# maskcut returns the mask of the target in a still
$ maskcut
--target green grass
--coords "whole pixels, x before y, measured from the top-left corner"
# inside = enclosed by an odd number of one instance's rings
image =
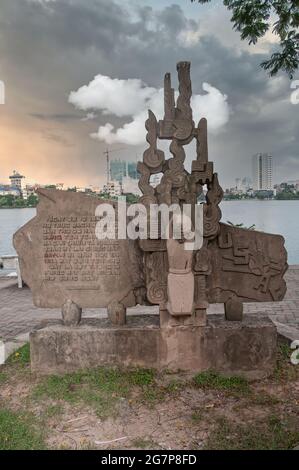
[[[204,448],[211,450],[286,450],[294,448],[299,443],[299,425],[297,421],[292,422],[290,418],[282,419],[275,415],[271,415],[261,421],[255,421],[251,423],[237,424],[223,417],[219,419],[216,428],[211,432]]]
[[[8,375],[4,372],[0,372],[0,384],[5,383],[8,379]]]
[[[162,401],[168,397],[173,397],[177,395],[187,383],[184,383],[174,379],[172,379],[169,383],[163,384],[153,381],[145,387],[143,387],[141,396],[140,397],[141,401],[145,402],[151,407],[155,407],[156,403]]]
[[[284,382],[297,380],[299,377],[299,367],[291,364],[290,359],[292,350],[287,343],[281,341],[278,345],[277,363],[276,368],[273,375],[273,379],[277,382]]]
[[[33,397],[36,399],[42,399],[48,397],[54,400],[63,400],[73,403],[78,403],[82,402],[95,408],[98,415],[103,418],[117,414],[117,405],[121,397],[129,398],[133,389],[137,387],[142,393],[153,387],[154,379],[154,371],[147,369],[136,369],[127,371],[123,371],[119,369],[102,368],[87,370],[61,376],[57,376],[53,375],[43,379],[33,390]]]
[[[250,389],[248,381],[244,377],[234,376],[226,377],[212,371],[206,371],[196,375],[193,379],[193,384],[197,387],[201,388],[232,392],[237,392],[243,394],[250,394]]]
[[[16,413],[6,409],[0,409],[0,450],[16,450],[20,449],[25,450],[31,450],[44,449],[46,446],[40,431],[36,425],[34,419],[31,415],[23,413]]]
[[[26,344],[10,355],[6,363],[8,365],[13,364],[17,364],[23,367],[28,365],[30,362],[30,348],[29,343],[26,343]]]
[[[287,343],[283,342],[280,342],[278,346],[280,358],[280,360],[287,360],[287,362],[290,358],[291,353],[291,349]]]
[[[198,423],[202,420],[203,416],[203,414],[201,410],[197,410],[193,412],[191,416],[191,421],[192,419],[193,423]]]
[[[180,391],[186,384],[178,380],[174,379],[173,379],[164,387],[166,393],[173,394]]]
[[[134,385],[145,386],[153,384],[155,373],[152,369],[136,369],[131,371],[124,373],[124,375],[127,375],[130,383]]]
[[[150,439],[140,437],[132,440],[132,445],[134,448],[141,449],[145,449],[147,448],[156,446],[155,442]]]
[[[258,392],[251,395],[249,400],[248,401],[249,405],[268,406],[274,406],[280,403],[280,399],[273,395],[271,395],[265,392]]]
[[[59,415],[61,416],[63,412],[63,406],[60,404],[54,404],[47,406],[47,407],[44,412],[45,416],[48,418],[50,418],[55,417]]]
[[[142,396],[142,401],[146,402],[150,405],[152,406],[155,405],[156,402],[161,400],[164,395],[163,394],[160,388],[159,388],[155,386],[150,386],[152,387],[147,387],[143,389]]]

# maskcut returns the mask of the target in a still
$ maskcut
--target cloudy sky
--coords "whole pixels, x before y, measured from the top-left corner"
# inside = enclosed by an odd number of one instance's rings
[[[290,99],[291,92],[289,79],[282,74],[271,79],[258,65],[276,46],[275,37],[270,34],[257,46],[249,46],[239,39],[239,34],[232,31],[229,14],[218,0],[204,6],[185,0],[122,0],[1,0],[0,13],[0,78],[5,84],[5,105],[0,105],[0,182],[5,182],[14,168],[26,175],[28,182],[51,183],[63,182],[67,185],[101,185],[105,180],[105,161],[103,153],[107,146],[112,150],[123,149],[110,154],[114,158],[141,159],[144,146],[144,121],[147,108],[151,107],[159,116],[162,112],[162,89],[164,72],[171,72],[176,87],[176,63],[181,60],[190,60],[192,64],[193,102],[195,119],[206,115],[209,125],[209,156],[214,161],[223,187],[232,186],[236,177],[251,176],[251,156],[257,152],[272,152],[276,163],[275,180],[299,179],[299,105],[292,105]],[[188,151],[188,162],[192,159],[192,147]]]

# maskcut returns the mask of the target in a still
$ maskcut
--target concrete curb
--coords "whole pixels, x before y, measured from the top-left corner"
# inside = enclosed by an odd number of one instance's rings
[[[275,325],[277,329],[278,335],[282,336],[282,337],[290,342],[294,341],[295,340],[299,340],[299,329],[282,323],[277,321],[275,321],[272,317],[272,320]]]

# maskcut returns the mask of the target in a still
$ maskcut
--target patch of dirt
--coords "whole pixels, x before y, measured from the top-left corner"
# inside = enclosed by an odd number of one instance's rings
[[[167,398],[153,407],[143,404],[139,405],[129,404],[125,399],[122,405],[117,418],[102,420],[98,418],[92,410],[85,408],[74,408],[68,405],[64,408],[63,418],[59,418],[60,424],[55,429],[48,441],[49,446],[57,448],[87,448],[110,449],[134,449],[142,447],[157,449],[199,449],[203,448],[209,435],[218,419],[224,417],[237,423],[259,420],[267,416],[274,411],[277,415],[287,412],[291,415],[299,412],[299,406],[295,410],[287,404],[285,395],[283,401],[274,405],[250,405],[247,398],[232,398],[226,395],[215,392],[187,388],[180,391],[177,396]],[[268,387],[263,387],[263,391],[269,393]],[[275,391],[271,385],[272,395],[276,395]],[[278,396],[283,399],[280,389]],[[299,382],[294,385],[299,387]]]
[[[104,419],[99,418],[94,409],[86,405],[73,404],[63,400],[37,400],[32,397],[32,392],[39,379],[29,373],[29,366],[19,373],[12,368],[6,381],[0,384],[0,404],[16,411],[25,410],[33,413],[47,430],[47,444],[50,448],[65,449],[134,449],[138,448],[159,449],[200,449],[205,446],[208,438],[221,418],[240,424],[257,421],[272,415],[294,417],[299,421],[299,372],[296,379],[285,383],[271,379],[250,383],[250,393],[239,395],[235,392],[196,388],[187,383],[168,393],[163,395],[161,399],[152,402],[140,397],[140,391],[133,389],[130,398],[120,398],[118,402],[117,417]],[[169,376],[157,380],[159,385],[169,385]]]

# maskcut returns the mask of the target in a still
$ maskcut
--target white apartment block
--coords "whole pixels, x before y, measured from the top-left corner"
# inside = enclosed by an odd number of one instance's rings
[[[122,184],[117,181],[109,181],[103,188],[104,192],[108,193],[110,196],[115,197],[120,196],[122,193]]]
[[[253,181],[253,189],[257,191],[262,190],[270,191],[273,190],[273,163],[272,156],[268,154],[264,153],[258,153],[252,157]]]

